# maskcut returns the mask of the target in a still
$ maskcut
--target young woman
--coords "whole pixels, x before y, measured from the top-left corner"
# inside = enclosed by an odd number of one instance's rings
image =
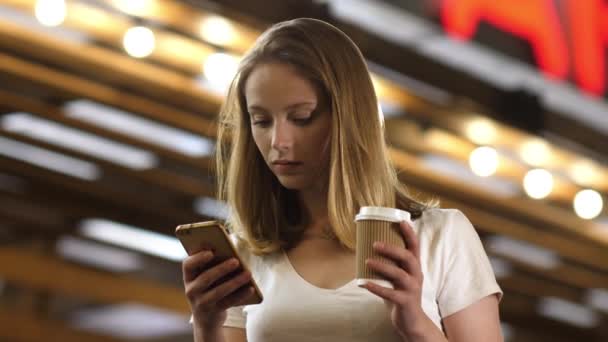
[[[298,19],[274,25],[262,35],[244,58],[220,114],[217,157],[219,195],[232,208],[228,224],[252,273],[243,271],[218,285],[217,280],[239,268],[238,261],[230,260],[213,267],[205,267],[213,257],[212,251],[203,251],[184,260],[183,271],[186,295],[192,307],[192,322],[196,341],[271,341],[416,341],[485,342],[502,341],[497,305],[502,295],[478,236],[468,219],[458,210],[438,209],[434,203],[421,203],[410,197],[399,181],[388,157],[378,103],[366,64],[358,48],[344,33],[324,22],[312,19]],[[361,206],[380,206],[398,208],[411,212],[412,224],[401,223],[401,229],[408,248],[376,246],[376,250],[396,262],[395,266],[372,263],[368,264],[393,283],[393,290],[372,284],[358,287],[355,282],[355,216]],[[265,298],[261,304],[241,306],[254,290],[247,284],[251,276],[257,281]]]

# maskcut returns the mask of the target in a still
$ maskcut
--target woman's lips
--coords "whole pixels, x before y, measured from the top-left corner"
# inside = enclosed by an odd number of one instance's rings
[[[295,163],[276,163],[272,165],[272,169],[276,172],[274,173],[283,174],[287,174],[292,173],[297,170],[297,169],[301,164],[302,163],[298,163],[294,162]]]

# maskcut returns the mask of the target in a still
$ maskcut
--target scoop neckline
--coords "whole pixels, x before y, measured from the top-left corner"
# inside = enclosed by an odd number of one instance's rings
[[[281,250],[281,253],[284,264],[286,264],[289,272],[293,274],[296,279],[305,286],[317,291],[324,292],[332,293],[339,292],[349,287],[356,282],[356,278],[351,279],[351,280],[337,288],[333,289],[323,288],[315,285],[311,283],[302,277],[297,271],[289,259],[287,253],[283,250]]]

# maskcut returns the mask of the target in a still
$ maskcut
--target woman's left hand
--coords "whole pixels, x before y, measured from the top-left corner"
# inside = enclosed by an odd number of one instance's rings
[[[371,259],[367,259],[367,265],[372,269],[383,276],[393,284],[394,290],[372,283],[362,286],[385,300],[390,306],[392,324],[397,330],[401,336],[406,337],[416,330],[418,325],[423,324],[424,320],[428,318],[422,309],[421,304],[423,277],[420,261],[420,251],[417,237],[409,224],[404,221],[400,223],[400,229],[405,241],[406,248],[375,242],[374,247],[375,251],[385,257],[394,261],[395,265],[387,264]]]

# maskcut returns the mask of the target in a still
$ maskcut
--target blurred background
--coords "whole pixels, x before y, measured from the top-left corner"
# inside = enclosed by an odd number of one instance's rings
[[[0,341],[191,341],[188,305],[183,294],[180,265],[184,252],[172,233],[178,224],[227,217],[226,205],[214,199],[213,153],[217,111],[239,60],[263,29],[276,22],[297,17],[313,17],[329,21],[351,36],[367,58],[379,97],[392,158],[404,183],[422,197],[436,195],[445,207],[459,208],[472,220],[484,243],[505,296],[501,304],[502,328],[507,341],[608,341],[608,214],[603,203],[608,193],[608,117],[607,90],[608,2],[601,0],[410,0],[260,1],[80,0],[0,0]]]

